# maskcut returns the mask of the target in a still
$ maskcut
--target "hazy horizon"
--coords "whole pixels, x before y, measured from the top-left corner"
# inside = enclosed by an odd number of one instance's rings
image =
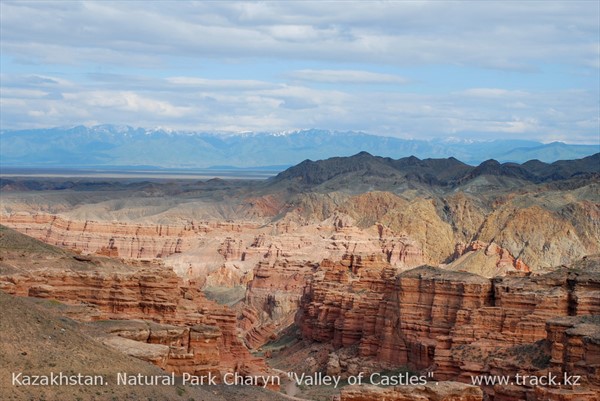
[[[174,129],[163,126],[136,126],[124,124],[112,124],[107,122],[100,124],[79,124],[59,126],[52,126],[33,128],[7,129],[2,129],[0,132],[12,132],[46,130],[71,130],[79,127],[83,127],[90,130],[105,127],[117,129],[121,128],[135,130],[143,130],[149,132],[159,132],[170,133],[178,135],[221,135],[225,136],[236,135],[260,135],[283,136],[296,134],[309,131],[319,131],[342,134],[347,133],[362,134],[370,136],[401,139],[401,140],[435,142],[436,141],[452,143],[469,143],[480,142],[478,143],[512,140],[516,142],[521,141],[530,141],[545,144],[559,143],[577,145],[600,145],[600,137],[595,142],[593,138],[590,138],[590,142],[572,142],[567,138],[564,140],[553,140],[518,138],[504,138],[499,135],[494,137],[479,137],[475,132],[470,136],[433,136],[424,138],[406,137],[399,137],[388,134],[355,130],[322,129],[318,127],[314,127],[298,129],[274,131],[261,130],[251,131],[244,130],[240,131],[212,130]]]

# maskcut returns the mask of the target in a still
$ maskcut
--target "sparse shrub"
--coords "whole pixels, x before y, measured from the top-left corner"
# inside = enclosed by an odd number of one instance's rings
[[[551,359],[551,355],[547,354],[542,354],[535,357],[532,361],[533,365],[537,368],[543,369],[548,367],[550,364]]]

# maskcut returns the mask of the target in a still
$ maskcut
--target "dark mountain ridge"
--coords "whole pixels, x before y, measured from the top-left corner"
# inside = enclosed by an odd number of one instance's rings
[[[187,193],[199,196],[230,191],[241,191],[247,195],[256,191],[263,194],[285,190],[291,193],[312,191],[325,192],[343,190],[357,193],[378,190],[400,193],[408,189],[443,192],[474,184],[483,188],[470,187],[469,191],[479,192],[483,190],[516,188],[522,185],[549,183],[564,185],[570,179],[580,179],[600,182],[600,153],[580,159],[545,163],[538,160],[531,160],[525,163],[501,163],[495,160],[488,160],[476,166],[469,165],[453,157],[441,159],[420,159],[414,156],[397,159],[376,156],[364,151],[349,157],[337,157],[316,161],[306,160],[281,172],[275,176],[265,180],[223,179],[214,178],[209,180],[169,179],[150,180],[144,177],[124,179],[84,177],[42,178],[33,176],[27,177],[0,177],[0,192],[67,190],[82,192],[93,191],[126,191],[170,195]]]
[[[445,159],[422,159],[412,156],[395,160],[372,155],[364,151],[350,157],[338,157],[317,161],[306,160],[301,163],[282,172],[270,179],[272,184],[291,183],[307,188],[315,187],[343,177],[353,176],[362,180],[370,180],[385,179],[389,181],[421,183],[433,186],[454,188],[482,176],[506,177],[536,184],[579,177],[592,177],[600,174],[600,153],[580,159],[572,160],[563,160],[552,163],[545,163],[538,160],[532,160],[522,164],[514,163],[500,163],[495,160],[488,160],[476,166],[470,166],[452,157]]]

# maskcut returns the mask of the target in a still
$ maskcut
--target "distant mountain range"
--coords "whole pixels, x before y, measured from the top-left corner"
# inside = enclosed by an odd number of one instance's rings
[[[0,132],[0,162],[1,166],[24,167],[71,167],[75,168],[116,166],[125,167],[149,166],[164,168],[254,167],[271,166],[290,166],[307,159],[319,160],[337,156],[350,156],[362,151],[393,158],[399,158],[413,155],[420,158],[439,158],[454,157],[473,166],[491,158],[503,162],[522,162],[535,159],[545,162],[582,158],[600,151],[600,144],[590,145],[574,145],[557,142],[547,144],[524,140],[470,141],[454,140],[412,140],[372,135],[360,132],[343,132],[312,129],[282,133],[243,133],[239,134],[178,132],[160,129],[151,130],[126,126],[100,125],[99,126],[5,131]]]
[[[286,194],[328,193],[334,191],[357,194],[373,191],[385,191],[397,193],[416,191],[427,196],[460,190],[471,193],[482,193],[498,190],[502,191],[518,189],[531,184],[549,184],[562,182],[561,188],[576,187],[582,183],[597,182],[600,178],[600,153],[580,159],[559,161],[548,163],[532,160],[522,164],[514,163],[500,163],[495,160],[488,160],[476,166],[466,164],[454,158],[420,159],[413,156],[397,159],[374,156],[364,151],[350,157],[336,157],[315,161],[306,160],[264,180],[235,180],[228,182],[222,179],[191,180],[160,189],[164,194],[200,193],[209,194],[214,192],[243,190],[246,198],[250,192],[262,195],[275,193]],[[86,191],[112,191],[129,190],[155,193],[161,185],[144,178],[126,181],[112,181],[104,178],[100,181],[90,178],[74,179],[70,178],[49,180],[35,176],[30,178],[0,177],[0,192],[59,190]]]

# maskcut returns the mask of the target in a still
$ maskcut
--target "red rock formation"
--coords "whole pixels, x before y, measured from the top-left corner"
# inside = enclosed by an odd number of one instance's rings
[[[531,369],[531,364],[524,364],[517,361],[511,361],[496,359],[491,373],[510,376],[514,381],[515,373],[524,374],[536,377],[553,378],[555,384],[535,385],[528,383],[521,385],[497,385],[487,390],[494,395],[494,401],[533,400],[543,400],[560,401],[564,400],[597,401],[600,393],[600,316],[572,316],[549,319],[546,324],[546,341],[541,346],[550,350],[541,354],[545,363],[541,370]],[[514,347],[523,354],[533,352],[538,344],[526,347]]]
[[[593,385],[600,386],[600,315],[593,316],[563,317],[549,320],[546,324],[547,338],[551,345],[551,369],[562,376],[562,373],[579,376]]]
[[[375,323],[379,304],[385,292],[386,281],[396,275],[396,269],[390,267],[381,257],[359,258],[348,255],[345,259],[337,263],[325,259],[321,264],[321,271],[316,273],[312,279],[312,284],[307,287],[303,299],[303,306],[297,319],[305,338],[309,338],[318,341],[332,341],[335,346],[339,347],[353,344],[362,338],[374,334]]]
[[[411,385],[390,387],[384,388],[372,386],[349,386],[342,389],[340,395],[336,399],[340,401],[379,401],[383,400],[388,401],[483,401],[483,392],[477,387],[454,382],[442,382],[440,383],[429,383],[425,385]]]
[[[497,278],[492,280],[468,273],[448,271],[426,266],[398,274],[385,264],[376,267],[357,269],[351,265],[324,261],[305,290],[300,311],[296,320],[305,338],[313,341],[330,342],[337,348],[358,347],[357,356],[372,362],[363,362],[363,367],[380,368],[407,365],[417,370],[433,369],[436,378],[444,380],[453,379],[469,383],[473,375],[514,374],[518,372],[528,374],[544,369],[533,365],[535,361],[517,362],[520,347],[528,346],[539,355],[549,355],[547,351],[534,344],[543,340],[554,341],[553,357],[567,340],[563,339],[556,343],[560,330],[551,330],[556,334],[549,334],[546,323],[557,316],[583,316],[600,313],[600,278],[597,267],[590,270],[562,269],[542,276]],[[571,352],[566,358],[574,358],[581,367],[577,372],[586,376],[590,386],[597,386],[597,348],[572,345]],[[534,389],[521,387],[508,389],[486,388],[487,392],[499,401],[513,400],[509,395],[533,397]],[[583,342],[571,330],[574,345]]]
[[[394,237],[392,233],[381,225],[373,227],[371,231],[360,231],[349,222],[342,219],[325,223],[317,232],[321,237],[330,234],[330,238],[316,239],[314,233],[310,237],[308,229],[292,234],[282,234],[272,239],[268,246],[264,235],[257,236],[251,246],[247,248],[248,254],[256,254],[257,249],[265,249],[264,257],[257,262],[253,271],[253,278],[248,284],[244,306],[239,323],[240,328],[246,333],[246,341],[249,346],[255,348],[263,344],[279,331],[291,323],[298,308],[303,289],[316,265],[309,261],[316,257],[334,255],[348,259],[342,263],[360,265],[360,260],[376,259],[382,262],[386,260],[396,266],[403,268],[422,262],[422,252],[406,237]]]
[[[365,229],[358,229],[351,218],[340,213],[319,223],[302,226],[290,220],[282,220],[270,226],[259,227],[248,223],[191,222],[180,226],[153,226],[134,224],[69,221],[56,216],[15,214],[2,219],[6,224],[46,242],[76,249],[85,253],[95,253],[107,256],[132,258],[161,257],[181,278],[197,280],[201,285],[222,286],[248,285],[245,309],[238,324],[245,334],[248,345],[258,348],[273,335],[293,321],[307,276],[315,260],[326,258],[340,259],[347,254],[368,258],[374,255],[401,269],[413,267],[422,263],[425,257],[419,246],[407,236],[398,236],[380,223]]]
[[[303,289],[306,283],[316,266],[309,263],[304,264],[289,262],[285,260],[277,260],[272,264],[265,261],[258,263],[254,270],[253,280],[248,284],[244,305],[238,325],[246,332],[245,341],[250,347],[255,348],[265,343],[273,335],[293,322],[294,316],[298,309]]]
[[[225,261],[230,260],[239,260],[243,261],[245,257],[244,250],[243,241],[235,239],[231,237],[227,237],[218,249],[219,254],[223,255]]]
[[[319,223],[302,225],[289,220],[281,221],[268,225],[246,222],[190,222],[178,225],[154,225],[131,223],[86,221],[72,221],[61,217],[44,214],[32,215],[19,213],[2,216],[2,223],[18,231],[50,244],[84,253],[129,259],[149,259],[160,258],[179,275],[186,279],[198,279],[203,283],[218,286],[233,286],[251,279],[248,275],[259,262],[267,261],[273,265],[276,261],[284,259],[293,264],[303,264],[327,258],[338,259],[347,253],[362,255],[382,253],[390,263],[401,268],[409,268],[422,264],[424,259],[423,253],[419,245],[407,236],[399,236],[380,224],[362,230],[354,226],[353,222],[342,216],[336,216]],[[216,271],[224,266],[233,272],[229,275]]]
[[[185,239],[204,234],[216,228],[215,224],[203,223],[198,224],[192,223],[180,226],[131,224],[116,222],[82,221],[74,221],[51,215],[41,214],[36,215],[18,214],[3,216],[2,223],[18,231],[49,244],[72,249],[76,249],[85,253],[95,253],[107,256],[144,259],[160,258],[189,249],[192,244]]]
[[[299,264],[286,261],[277,261],[273,264],[262,262],[256,266],[253,279],[248,285],[244,308],[241,314],[240,326],[246,333],[246,340],[248,345],[255,348],[263,344],[279,331],[291,324],[298,309],[305,285],[313,276],[316,265],[309,263]],[[377,276],[382,267],[390,267],[385,260],[386,256],[381,254],[373,254],[364,256],[348,254],[343,256],[340,266],[341,270],[350,269],[351,274],[361,279],[356,281],[356,290],[368,297],[371,290],[368,275]],[[327,272],[332,275],[324,280],[332,280],[341,279],[332,272]],[[396,272],[397,268],[389,268],[392,275]],[[331,261],[326,260],[321,263],[333,265]]]
[[[532,271],[521,259],[513,257],[507,249],[502,248],[493,242],[487,243],[480,241],[473,241],[468,244],[460,243],[456,245],[454,254],[450,263],[446,265],[441,265],[446,269],[453,270],[466,271],[489,277],[503,276],[507,274],[522,273],[528,273]]]
[[[180,374],[186,372],[194,374],[221,373],[228,371],[255,371],[266,370],[263,360],[252,356],[237,335],[235,311],[208,300],[192,286],[187,286],[170,270],[163,268],[147,268],[126,273],[110,273],[98,271],[66,271],[48,270],[25,275],[0,276],[0,286],[3,290],[16,295],[54,299],[73,305],[92,305],[98,313],[78,316],[84,319],[92,320],[107,319],[128,320],[137,319],[150,320],[160,324],[144,323],[136,326],[128,322],[125,330],[115,330],[121,337],[149,344],[159,344],[165,347],[148,346],[111,338],[108,343],[152,362],[167,370]]]

